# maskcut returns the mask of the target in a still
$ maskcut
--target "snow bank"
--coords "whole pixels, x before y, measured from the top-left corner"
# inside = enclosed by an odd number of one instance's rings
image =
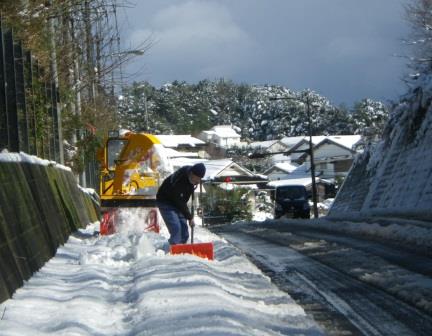
[[[197,227],[196,241],[214,241],[216,260],[210,261],[190,255],[166,255],[163,249],[166,241],[166,228],[161,234],[137,232],[130,230],[110,236],[95,236],[95,226],[90,226],[77,235],[71,236],[67,244],[58,250],[56,257],[49,262],[22,288],[17,291],[12,299],[4,302],[0,307],[0,313],[4,313],[0,326],[1,336],[82,335],[259,335],[321,335],[319,328],[306,316],[304,311],[286,294],[280,291],[252,264],[238,250],[201,227]],[[131,220],[137,221],[138,219],[132,215]]]

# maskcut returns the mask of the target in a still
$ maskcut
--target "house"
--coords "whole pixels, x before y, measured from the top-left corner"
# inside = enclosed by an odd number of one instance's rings
[[[278,153],[273,155],[269,156],[274,164],[284,162],[290,162],[290,157],[280,152],[286,152],[289,148],[282,143],[278,140],[267,140],[269,141],[253,142],[248,145],[252,152],[267,153]]]
[[[241,142],[240,141],[241,137],[232,126],[228,125],[219,125],[214,127],[207,131],[202,131],[198,136],[199,139],[207,143],[212,144],[218,147],[223,148],[228,148],[236,146],[240,146]]]
[[[166,149],[166,153],[169,158],[179,157],[200,158],[205,158],[206,156],[205,149],[206,143],[198,138],[193,137],[189,135],[155,135]]]
[[[241,185],[250,184],[263,183],[267,182],[267,178],[262,175],[254,173],[236,163],[229,159],[221,159],[219,160],[209,160],[205,162],[207,170],[205,178],[205,181],[211,183],[227,183]]]
[[[285,137],[275,142],[275,143],[268,147],[267,151],[271,153],[284,151],[288,151],[290,149],[300,141],[304,139],[306,137],[302,136],[297,136],[293,137]]]
[[[185,165],[192,165],[199,162],[203,162],[206,168],[206,173],[202,181],[207,184],[212,183],[217,184],[221,183],[240,184],[248,184],[265,183],[268,181],[266,177],[262,175],[254,173],[234,162],[230,159],[206,160],[197,158],[181,157],[172,157],[170,161],[175,171],[176,170]]]
[[[335,187],[337,183],[337,178],[344,178],[348,173],[359,147],[362,143],[362,139],[360,135],[343,135],[339,136],[316,136],[312,137],[315,169],[315,175],[317,179],[318,196],[321,199],[329,197],[334,197],[336,191]],[[298,164],[299,166],[292,170],[280,164],[275,165],[265,172],[271,181],[284,180],[292,180],[292,183],[297,183],[299,179],[307,180],[311,185],[311,169],[310,154],[306,152],[309,148],[309,139],[304,137],[294,145],[293,145],[289,151],[292,162],[291,164]]]
[[[267,152],[271,152],[270,148],[274,145],[280,141],[278,140],[269,140],[265,141],[257,141],[249,143],[248,146],[251,150],[254,150],[259,151],[259,150]]]
[[[297,169],[298,165],[294,164],[290,162],[279,162],[281,163],[277,163],[273,166],[264,172],[263,174],[267,176],[270,181],[281,180],[287,179],[292,172]]]
[[[354,157],[358,152],[358,148],[362,143],[362,139],[360,135],[343,135],[339,136],[326,136],[312,137],[315,168],[316,175],[324,179],[334,179],[340,177],[344,178],[348,173],[353,161]],[[293,161],[299,164],[306,163],[310,168],[310,157],[308,153],[299,153],[294,157],[294,152],[291,157]],[[304,140],[303,140],[289,150],[294,151],[305,150],[309,148],[309,142]]]

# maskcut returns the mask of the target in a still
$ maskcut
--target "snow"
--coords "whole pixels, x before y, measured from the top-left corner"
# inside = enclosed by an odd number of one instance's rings
[[[295,178],[291,179],[279,180],[272,181],[267,184],[269,187],[273,187],[298,185],[305,186],[305,187],[311,185],[312,181],[310,177],[306,177],[308,178]]]
[[[36,156],[27,154],[23,152],[17,153],[10,153],[6,151],[2,151],[0,154],[0,162],[22,162],[46,166],[54,166],[63,170],[70,171],[71,171],[71,168],[60,164],[54,161],[46,160],[47,159],[42,159]]]
[[[344,220],[337,220],[324,217],[312,220],[295,220],[289,219],[269,220],[264,223],[265,227],[270,228],[280,225],[285,226],[293,225],[317,232],[339,232],[343,237],[358,236],[396,246],[400,246],[401,250],[410,250],[421,251],[428,254],[432,247],[432,227],[430,223],[418,221],[386,218],[364,221],[357,214],[353,214],[351,222],[345,216]],[[351,275],[386,291],[397,297],[431,313],[432,309],[432,278],[389,263],[381,258],[362,253],[358,250],[344,249],[345,253],[339,260],[337,267],[346,269]],[[248,223],[251,227],[262,224],[262,222]],[[277,231],[279,236],[292,233]],[[327,244],[324,240],[320,240],[320,244]]]
[[[185,157],[193,158],[197,158],[200,156],[197,154],[199,153],[178,151],[172,148],[166,148],[165,151],[168,158]]]
[[[359,143],[362,139],[362,135],[339,135],[335,136],[327,136],[328,139],[345,147],[349,149],[353,149],[355,145]]]
[[[280,142],[287,146],[289,148],[293,147],[295,145],[301,141],[306,139],[306,137],[302,136],[296,136],[294,137],[282,137],[284,138],[280,139]]]
[[[13,298],[0,305],[0,313],[3,317],[0,326],[2,336],[84,335],[322,335],[318,327],[290,297],[276,288],[241,252],[201,226],[196,227],[196,241],[214,242],[216,259],[211,261],[190,255],[169,255],[163,252],[167,235],[166,228],[159,234],[143,231],[139,224],[142,220],[137,212],[125,212],[123,217],[125,221],[119,233],[111,236],[99,236],[95,234],[99,223],[94,223],[70,237],[67,243],[58,249],[57,254],[19,290],[14,294]]]
[[[220,126],[215,126],[211,128],[210,132],[214,132],[212,133],[222,138],[240,138],[240,135],[234,130],[232,126],[228,125],[218,125]]]
[[[212,160],[205,162],[206,170],[206,179],[213,179],[222,171],[228,167],[232,164],[233,164],[233,161],[229,159],[222,159],[218,160]]]
[[[401,251],[411,250],[423,253],[430,253],[432,246],[432,227],[430,223],[411,220],[393,219],[389,218],[367,222],[358,218],[354,221],[342,220],[336,221],[324,217],[312,220],[303,220],[287,219],[260,221],[266,217],[264,213],[257,213],[254,217],[255,222],[247,223],[238,223],[242,228],[249,227],[248,230],[260,230],[267,229],[266,234],[271,234],[272,228],[293,226],[310,230],[318,234],[324,232],[333,232],[340,233],[339,237],[363,237],[365,241],[369,240],[383,242],[383,247],[387,244],[400,247]],[[432,314],[432,279],[427,276],[393,264],[380,257],[343,246],[329,254],[337,261],[332,267],[338,269],[342,269],[350,275],[385,291]],[[311,249],[316,254],[320,254],[315,250],[321,245],[335,244],[322,238],[314,242],[305,243],[301,250]],[[275,258],[275,265],[281,265],[276,255],[272,256],[267,254],[265,263],[267,267],[272,264],[271,260]],[[292,233],[285,230],[274,230],[277,236],[282,240],[284,235],[291,236]],[[246,251],[252,249],[259,254],[265,253],[253,247],[247,247]],[[340,254],[339,258],[335,257],[338,252]],[[240,245],[245,246],[244,241]]]
[[[381,142],[369,148],[357,159],[336,198],[334,206],[330,209],[330,215],[342,216],[346,213],[357,211],[363,216],[394,216],[430,220],[432,214],[430,205],[432,201],[432,146],[432,111],[429,99],[424,98],[431,96],[430,89],[423,91],[418,88],[412,92],[393,109],[391,117],[385,128]]]
[[[282,171],[287,173],[291,173],[298,168],[298,165],[293,164],[290,162],[279,162],[274,165],[274,168],[276,168]]]
[[[158,135],[156,136],[162,144],[166,147],[174,148],[178,148],[180,146],[184,146],[195,147],[198,145],[205,145],[205,142],[189,135]]]
[[[259,141],[251,142],[249,145],[249,147],[254,149],[261,148],[266,149],[271,146],[275,144],[279,140],[268,140],[266,141]]]

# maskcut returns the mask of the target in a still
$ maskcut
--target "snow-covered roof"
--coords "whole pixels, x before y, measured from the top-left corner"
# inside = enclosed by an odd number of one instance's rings
[[[201,162],[205,165],[206,169],[206,173],[203,180],[210,180],[220,176],[252,176],[256,175],[229,159],[212,160],[198,159],[183,157],[175,157],[170,160],[175,170],[183,166],[189,165],[193,165],[196,163]]]
[[[219,176],[233,176],[238,175],[249,176],[253,176],[254,174],[245,168],[242,167],[236,163],[229,159],[221,159],[219,160],[209,160],[204,163],[207,169],[206,174],[206,178],[213,179]]]
[[[278,142],[280,140],[270,140],[266,141],[251,142],[248,147],[255,148],[264,148],[264,149],[269,147]]]
[[[267,184],[267,185],[271,187],[290,186],[299,185],[307,187],[311,185],[312,181],[311,177],[303,177],[305,178],[288,179],[272,181]],[[315,179],[318,180],[318,178]]]
[[[277,163],[266,171],[265,170],[264,174],[268,174],[268,173],[273,171],[277,169],[287,173],[291,173],[297,169],[299,165],[295,165],[289,162],[279,162],[281,163]]]
[[[280,154],[275,154],[270,156],[271,161],[276,164],[277,163],[287,162],[287,163],[291,162],[291,158],[290,155]]]
[[[216,126],[212,127],[210,131],[208,131],[208,133],[212,133],[222,138],[240,138],[241,136],[234,130],[232,126],[228,125],[218,125],[220,126]]]
[[[337,135],[333,136],[330,135],[326,136],[312,136],[312,142],[315,147],[325,143],[327,141],[329,141],[348,149],[353,151],[354,146],[361,141],[361,135]],[[307,144],[309,141],[309,137],[304,137],[298,141],[295,145],[291,146],[289,150],[296,150],[303,145]]]
[[[156,135],[156,136],[159,140],[165,147],[176,148],[181,146],[185,146],[194,147],[201,145],[205,145],[205,142],[197,138],[193,137],[190,135]]]
[[[171,158],[170,161],[175,170],[181,167],[189,165],[193,165],[196,163],[202,162],[203,163],[206,165],[207,165],[207,160],[203,159],[196,158],[180,157],[173,157],[175,158]],[[206,177],[208,173],[209,172],[206,172]]]
[[[297,136],[293,137],[285,137],[279,140],[279,142],[280,142],[286,146],[290,148],[291,147],[295,145],[302,140],[305,139],[305,136]]]
[[[327,136],[328,139],[345,147],[349,149],[352,149],[356,144],[360,142],[362,138],[361,135],[339,135],[335,136]]]
[[[310,176],[310,168],[308,164],[304,163],[294,169],[291,173],[290,176],[290,178],[301,178]]]
[[[198,153],[190,152],[186,152],[178,151],[172,148],[165,148],[165,155],[169,158],[187,157],[190,158],[198,158]]]

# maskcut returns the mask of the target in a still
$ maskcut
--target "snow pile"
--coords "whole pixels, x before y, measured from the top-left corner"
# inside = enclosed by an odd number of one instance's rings
[[[286,294],[280,291],[252,264],[237,249],[200,227],[196,227],[196,241],[214,241],[216,260],[210,261],[190,255],[166,255],[163,249],[166,241],[166,229],[161,234],[137,232],[132,226],[123,232],[110,236],[97,236],[95,224],[72,236],[64,246],[58,249],[56,256],[51,260],[8,300],[0,306],[0,313],[3,317],[0,326],[1,336],[84,335],[263,335],[322,335],[321,331],[297,304]],[[138,216],[131,214],[131,221],[139,221]]]

